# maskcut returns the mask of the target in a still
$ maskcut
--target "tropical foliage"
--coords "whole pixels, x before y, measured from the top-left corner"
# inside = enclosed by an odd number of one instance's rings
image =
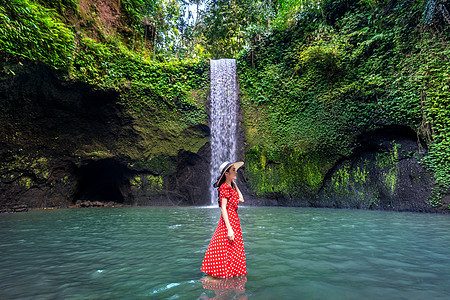
[[[443,191],[450,187],[450,108],[450,53],[448,45],[450,41],[450,2],[445,0],[143,0],[100,1],[64,0],[3,0],[0,9],[0,54],[7,59],[39,61],[66,72],[67,77],[92,84],[101,88],[121,91],[123,105],[133,114],[141,115],[153,110],[159,124],[178,130],[199,122],[206,123],[207,115],[202,101],[206,99],[208,66],[207,58],[234,57],[238,59],[241,90],[249,157],[280,163],[285,156],[307,167],[312,160],[327,167],[334,159],[350,154],[359,134],[387,125],[401,125],[413,128],[424,147],[428,147],[429,154],[423,161],[434,171],[436,182]],[[316,186],[322,169],[309,166],[316,171],[304,180]],[[101,3],[108,3],[109,11],[106,15]],[[307,153],[314,153],[308,163]]]
[[[450,136],[449,90],[450,53],[448,49],[450,24],[443,13],[437,13],[430,17],[428,12],[430,5],[438,5],[436,11],[442,12],[446,11],[446,2],[400,1],[322,1],[318,6],[306,7],[292,26],[283,30],[275,29],[252,48],[240,56],[240,73],[248,142],[253,158],[255,151],[277,165],[285,160],[289,153],[322,153],[323,160],[322,165],[327,165],[332,160],[349,155],[357,142],[357,136],[380,127],[393,125],[406,126],[414,129],[422,146],[429,147],[429,155],[423,160],[434,172],[436,181],[444,191],[450,186],[450,157],[448,153]]]

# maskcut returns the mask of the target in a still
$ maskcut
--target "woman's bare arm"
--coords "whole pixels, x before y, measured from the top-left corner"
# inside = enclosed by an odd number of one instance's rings
[[[242,194],[237,185],[235,184],[236,189],[239,195],[239,202],[244,202],[244,199]]]
[[[234,239],[234,232],[230,224],[228,217],[227,210],[226,211],[227,200],[226,198],[222,198],[221,205],[221,211],[226,227],[228,231],[228,237],[230,241],[233,241]]]

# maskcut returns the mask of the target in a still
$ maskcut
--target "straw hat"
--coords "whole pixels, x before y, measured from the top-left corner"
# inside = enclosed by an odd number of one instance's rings
[[[236,172],[243,164],[244,166],[244,162],[241,161],[237,162],[233,162],[233,163],[226,161],[220,165],[219,170],[220,175],[216,182],[214,183],[214,187],[218,187],[218,185],[220,181],[225,173],[226,170],[233,165],[236,169]]]

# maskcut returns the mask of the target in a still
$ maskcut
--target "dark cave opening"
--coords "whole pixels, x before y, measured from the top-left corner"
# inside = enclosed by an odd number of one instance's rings
[[[358,142],[360,145],[360,150],[365,150],[369,149],[376,150],[388,148],[390,147],[393,141],[400,142],[404,142],[409,141],[415,144],[421,143],[420,144],[426,151],[426,142],[411,128],[407,126],[397,125],[392,125],[388,126],[384,126],[376,129],[372,131],[365,132],[358,136]]]
[[[127,176],[129,172],[127,168],[115,160],[109,159],[92,161],[81,167],[77,171],[77,176],[78,180],[77,191],[75,195],[74,201],[80,200],[83,201],[95,201],[124,203],[126,199],[126,195],[130,188],[130,184]]]

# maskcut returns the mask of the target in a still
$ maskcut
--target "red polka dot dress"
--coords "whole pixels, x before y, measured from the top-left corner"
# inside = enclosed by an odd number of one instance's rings
[[[227,212],[229,221],[234,233],[234,241],[230,241],[228,238],[228,232],[222,215],[219,221],[218,225],[209,245],[202,264],[201,271],[212,276],[225,278],[247,274],[246,267],[245,253],[241,228],[239,218],[237,212],[239,200],[239,195],[237,191],[232,188],[229,184],[223,183],[219,188],[219,202],[223,198],[227,198]]]

